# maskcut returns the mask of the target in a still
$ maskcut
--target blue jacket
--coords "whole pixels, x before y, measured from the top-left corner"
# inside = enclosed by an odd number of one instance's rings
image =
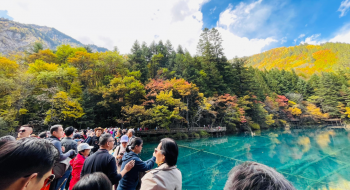
[[[73,155],[75,151],[73,150],[69,150],[68,152],[64,153],[63,154],[61,149],[62,145],[59,139],[54,136],[50,136],[47,140],[51,141],[54,146],[55,146],[59,153],[59,157],[58,161],[62,161],[66,159],[66,158],[71,156]]]
[[[146,161],[142,161],[137,154],[131,151],[130,152],[123,155],[122,162],[121,171],[122,171],[127,163],[132,160],[135,160],[135,165],[129,172],[125,174],[121,180],[120,179],[119,184],[117,190],[135,190],[138,183],[139,177],[138,172],[144,172],[149,170],[153,168],[156,158],[154,157]]]

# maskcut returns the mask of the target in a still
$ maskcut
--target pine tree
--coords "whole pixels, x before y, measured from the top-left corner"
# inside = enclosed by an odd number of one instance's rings
[[[248,68],[244,66],[246,61],[244,58],[238,58],[236,57],[233,61],[232,66],[234,71],[235,81],[234,85],[235,87],[235,94],[240,97],[251,94],[249,93],[255,91],[256,91],[256,87],[254,83],[254,77],[255,73],[253,68],[251,67]]]
[[[322,98],[321,104],[323,112],[326,113],[330,113],[328,114],[332,117],[339,117],[340,115],[339,110],[337,107],[341,99],[339,91],[342,85],[339,80],[339,79],[336,74],[332,73],[322,73],[322,76],[320,81],[319,86],[316,91],[316,95]]]
[[[214,54],[217,57],[215,58],[220,58],[224,56],[222,44],[222,40],[223,41],[221,36],[217,29],[213,28],[212,28],[209,33],[209,38],[212,45],[213,46]]]
[[[141,73],[141,75],[140,80],[143,82],[147,81],[149,76],[147,65],[147,62],[144,56],[143,55],[143,50],[145,50],[141,48],[139,42],[136,40],[133,45],[131,51],[132,54],[129,55],[129,58],[133,68],[134,68],[133,70],[142,72]],[[143,44],[143,48],[145,47]]]
[[[183,49],[181,45],[178,45],[177,50],[176,49],[177,54],[185,54]]]

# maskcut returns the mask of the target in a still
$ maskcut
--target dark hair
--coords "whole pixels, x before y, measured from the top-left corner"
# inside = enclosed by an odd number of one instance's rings
[[[167,138],[163,138],[160,142],[162,143],[161,148],[160,146],[161,152],[165,157],[165,164],[166,162],[169,166],[173,166],[176,165],[178,156],[178,148],[177,144],[173,139]]]
[[[121,136],[123,135],[122,131],[123,130],[119,129],[118,128],[117,133],[119,132]]]
[[[43,138],[42,139],[47,137],[47,133],[45,132],[43,132],[39,134],[39,138]]]
[[[67,127],[64,131],[66,136],[69,136],[73,134],[74,130],[75,129],[71,126]]]
[[[110,190],[112,189],[112,185],[110,181],[107,176],[103,173],[99,172],[96,172],[92,174],[88,174],[83,177],[74,185],[73,190]]]
[[[43,139],[29,137],[14,141],[0,141],[0,164],[1,168],[0,173],[0,188],[5,189],[17,180],[22,177],[30,175],[34,173],[38,173],[38,179],[42,178],[44,174],[52,170],[55,161],[58,157],[58,151],[55,147],[50,141]]]
[[[1,136],[0,141],[6,141],[4,142],[11,141],[16,141],[16,138],[10,135],[7,135],[2,137]]]
[[[137,137],[133,139],[130,144],[130,148],[133,150],[136,146],[140,146],[143,142],[143,140],[139,137]]]
[[[77,135],[76,133],[73,137],[73,139],[80,139],[81,137],[81,135],[77,133]]]
[[[52,136],[53,134],[54,130],[56,132],[58,132],[59,127],[64,127],[62,125],[58,124],[55,125],[50,128],[50,132]]]
[[[101,135],[99,139],[99,145],[106,145],[110,137],[112,137],[112,135],[108,133]]]
[[[290,182],[286,179],[285,179],[283,175],[279,173],[274,169],[265,165],[259,163],[253,162],[244,162],[243,164],[236,166],[230,171],[228,179],[225,185],[224,190],[237,190],[235,189],[244,190],[296,190]]]

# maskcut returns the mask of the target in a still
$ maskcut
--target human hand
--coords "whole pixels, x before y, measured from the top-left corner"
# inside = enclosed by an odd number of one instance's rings
[[[72,159],[78,154],[74,151],[76,150],[71,150],[68,152],[71,152],[71,156],[68,156]]]
[[[65,147],[63,145],[61,148],[62,152],[65,152]]]
[[[156,152],[154,150],[153,155],[153,157],[156,157]]]
[[[131,161],[126,164],[124,169],[128,172],[129,171],[133,168],[135,164],[135,160],[133,160]]]
[[[120,159],[124,156],[120,155],[119,155],[115,158]]]
[[[94,136],[94,132],[91,132],[90,137],[93,137]]]

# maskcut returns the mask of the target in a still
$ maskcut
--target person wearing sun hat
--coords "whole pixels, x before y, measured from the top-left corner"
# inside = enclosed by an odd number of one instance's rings
[[[95,147],[91,146],[90,146],[86,143],[80,143],[77,148],[78,152],[77,156],[69,162],[72,167],[72,174],[71,172],[72,177],[70,181],[69,188],[69,190],[73,190],[72,189],[76,183],[80,180],[80,176],[83,166],[84,162],[86,158],[90,153],[91,149]]]
[[[99,141],[100,137],[102,134],[104,129],[100,127],[96,128],[93,130],[95,131],[95,135],[92,137],[90,143],[89,141],[89,145],[94,147],[91,151],[91,153],[95,153],[99,148]]]
[[[127,135],[123,135],[120,140],[120,143],[122,143],[118,146],[116,148],[113,154],[113,155],[116,159],[117,163],[117,169],[118,173],[120,172],[122,163],[121,161],[124,154],[126,152],[127,144],[129,140],[128,136]]]

